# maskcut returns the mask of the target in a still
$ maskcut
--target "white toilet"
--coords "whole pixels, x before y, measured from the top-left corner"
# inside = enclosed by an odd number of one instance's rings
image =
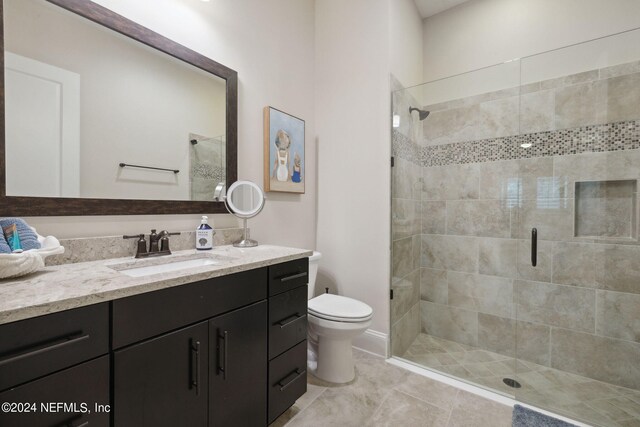
[[[355,375],[352,348],[352,339],[361,334],[370,326],[373,313],[372,308],[363,302],[350,298],[333,294],[324,293],[314,298],[315,282],[321,253],[315,251],[309,260],[308,311],[308,341],[309,345],[308,358],[308,368],[317,377],[328,382],[339,383],[345,383],[353,380]]]

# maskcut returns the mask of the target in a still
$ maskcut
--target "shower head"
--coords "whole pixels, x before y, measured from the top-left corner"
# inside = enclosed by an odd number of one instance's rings
[[[429,111],[421,110],[417,108],[411,107],[409,109],[410,114],[414,111],[418,111],[419,113],[419,120],[422,121],[428,117],[430,113]]]

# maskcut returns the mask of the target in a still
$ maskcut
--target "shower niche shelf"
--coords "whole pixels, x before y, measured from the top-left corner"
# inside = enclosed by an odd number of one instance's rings
[[[612,180],[610,181],[587,181],[575,183],[575,237],[609,240],[637,241],[637,180]]]

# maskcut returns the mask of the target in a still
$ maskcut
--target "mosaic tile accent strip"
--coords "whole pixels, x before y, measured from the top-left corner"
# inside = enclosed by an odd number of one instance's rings
[[[408,137],[400,132],[394,129],[392,133],[392,156],[409,161],[417,165],[423,166],[422,160],[422,147],[419,146]]]
[[[640,120],[636,120],[553,131],[549,131],[520,135],[432,146],[419,147],[398,133],[394,132],[393,143],[393,152],[395,156],[415,162],[415,156],[419,156],[419,164],[425,167],[488,162],[495,161],[577,154],[589,152],[605,152],[640,149]],[[523,148],[521,144],[532,144],[530,148]]]

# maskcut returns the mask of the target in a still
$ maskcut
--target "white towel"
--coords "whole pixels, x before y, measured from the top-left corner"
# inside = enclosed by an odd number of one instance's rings
[[[0,279],[20,277],[37,271],[45,267],[44,261],[47,256],[64,253],[64,248],[55,237],[51,236],[44,237],[37,234],[41,249],[36,249],[28,250],[21,253],[11,254],[0,254]],[[37,231],[32,227],[33,231]]]

